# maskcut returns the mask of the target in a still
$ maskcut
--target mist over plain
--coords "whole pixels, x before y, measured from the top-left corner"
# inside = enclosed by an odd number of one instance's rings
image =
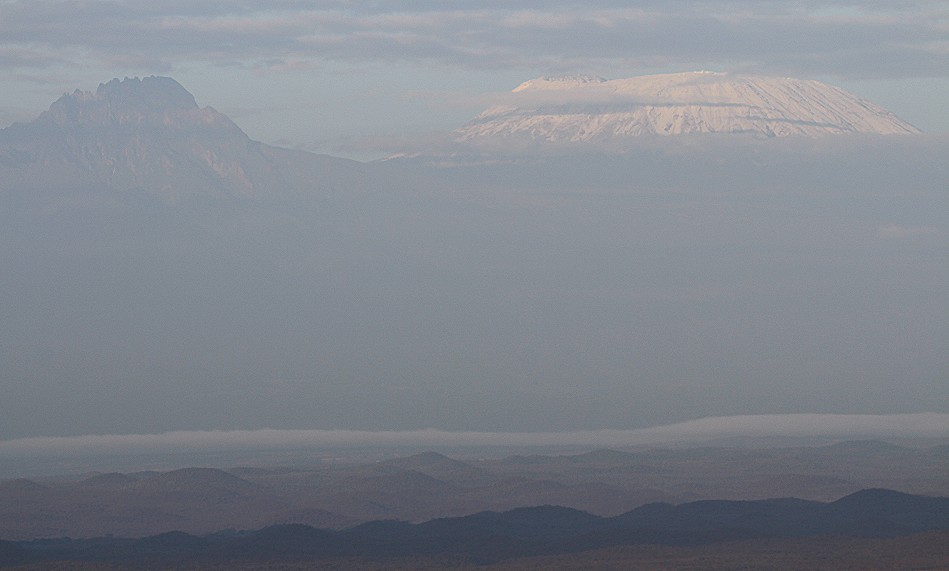
[[[0,289],[11,302],[0,313],[0,382],[12,407],[0,419],[4,439],[41,435],[152,433],[176,430],[309,429],[541,432],[639,428],[713,416],[801,413],[868,414],[948,412],[949,233],[949,143],[944,136],[867,136],[806,140],[687,137],[673,141],[645,140],[615,154],[517,148],[349,165],[356,177],[323,188],[305,201],[251,200],[212,204],[199,200],[174,203],[89,188],[45,195],[8,191],[0,201]]]

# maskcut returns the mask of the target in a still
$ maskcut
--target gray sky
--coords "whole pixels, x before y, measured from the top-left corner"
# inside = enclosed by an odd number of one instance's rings
[[[299,429],[499,431],[514,432],[633,429],[713,416],[807,413],[878,415],[949,411],[949,170],[949,9],[945,2],[586,2],[488,2],[334,3],[221,1],[0,1],[0,122],[32,118],[68,89],[93,89],[114,76],[173,75],[204,104],[228,113],[254,140],[367,159],[462,124],[501,94],[533,76],[580,72],[612,77],[700,69],[759,72],[825,80],[879,103],[931,134],[901,138],[843,137],[813,141],[717,139],[636,142],[624,156],[554,156],[532,162],[439,166],[378,163],[356,166],[380,184],[352,193],[362,179],[323,186],[309,208],[247,206],[246,210],[182,213],[129,193],[83,204],[84,196],[0,195],[0,289],[6,303],[0,311],[0,440],[32,436],[218,430]],[[343,160],[338,177],[357,171]],[[333,181],[330,167],[316,178]]]
[[[377,158],[398,147],[400,141],[456,127],[488,105],[493,94],[510,90],[524,80],[547,74],[586,73],[612,78],[699,69],[757,72],[821,80],[844,87],[887,108],[927,132],[949,131],[949,8],[943,1],[876,2],[660,1],[524,2],[308,2],[281,0],[259,4],[225,0],[216,2],[0,0],[0,72],[3,78],[0,124],[32,118],[63,92],[77,87],[88,90],[116,76],[172,75],[197,96],[199,104],[213,106],[233,117],[254,139],[356,158]]]

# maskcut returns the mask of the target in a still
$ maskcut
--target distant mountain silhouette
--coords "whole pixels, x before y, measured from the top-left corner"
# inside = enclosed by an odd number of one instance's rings
[[[468,482],[482,480],[488,477],[484,470],[435,452],[427,452],[413,456],[385,461],[382,465],[404,469],[413,470],[444,481],[455,482],[461,481]]]
[[[779,449],[674,449],[628,452],[601,449],[582,454],[457,460],[433,451],[379,462],[333,467],[236,468],[227,470],[192,468],[162,472],[94,474],[82,479],[32,481],[24,479],[0,481],[0,539],[24,539],[65,536],[85,538],[108,534],[140,537],[173,530],[199,534],[225,528],[253,529],[273,524],[299,524],[338,529],[373,520],[390,519],[418,522],[490,511],[501,513],[523,506],[558,505],[602,516],[640,517],[635,508],[645,505],[673,521],[681,515],[671,506],[713,498],[747,500],[788,496],[830,502],[861,489],[890,485],[915,494],[944,495],[948,492],[937,476],[944,472],[947,460],[941,449],[854,445]],[[867,512],[861,525],[870,530],[880,515]],[[886,516],[889,507],[879,509]]]
[[[617,464],[631,464],[636,462],[640,459],[636,454],[608,449],[599,449],[593,451],[573,456],[571,459],[576,462],[604,463]]]
[[[14,494],[23,493],[39,493],[49,489],[47,487],[34,481],[24,478],[18,478],[10,480],[0,481],[0,493],[10,493]]]
[[[186,468],[163,473],[151,478],[145,479],[131,485],[130,489],[137,493],[154,494],[186,493],[206,498],[212,496],[220,498],[247,496],[259,492],[259,486],[219,469],[207,468]]]
[[[884,109],[838,88],[815,81],[781,77],[730,74],[702,71],[642,76],[610,80],[593,77],[547,77],[530,80],[514,89],[506,104],[492,106],[455,132],[458,141],[497,145],[504,142],[567,143],[593,144],[655,135],[668,136],[691,134],[741,134],[761,137],[792,136],[814,137],[845,133],[905,134],[920,131]]]
[[[80,481],[75,484],[76,487],[81,488],[104,489],[117,488],[133,484],[139,480],[129,475],[115,472],[95,475]]]
[[[0,131],[0,189],[59,188],[106,188],[119,191],[139,190],[165,203],[239,197],[270,201],[279,197],[317,191],[357,176],[355,162],[272,147],[252,140],[231,120],[211,107],[199,108],[192,94],[168,76],[109,80],[94,92],[78,91],[65,94],[33,122],[15,124]]]
[[[651,504],[614,518],[603,518],[573,509],[551,506],[523,508],[501,513],[485,512],[458,518],[442,518],[415,525],[396,521],[376,521],[341,531],[322,530],[303,525],[277,525],[249,533],[222,534],[200,537],[174,532],[136,540],[112,539],[0,542],[0,566],[59,560],[125,562],[166,557],[178,561],[194,558],[224,560],[287,561],[338,556],[377,557],[447,555],[463,555],[481,563],[516,557],[559,554],[620,545],[649,544],[672,545],[697,545],[725,541],[834,535],[860,537],[891,537],[949,529],[949,498],[917,496],[886,490],[865,490],[830,503],[788,499],[749,501],[703,501],[679,505]]]

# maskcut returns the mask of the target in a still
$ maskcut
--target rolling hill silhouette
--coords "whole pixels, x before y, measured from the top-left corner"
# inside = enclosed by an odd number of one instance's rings
[[[374,521],[341,531],[324,530],[298,524],[273,526],[252,532],[218,534],[201,537],[175,532],[135,540],[115,538],[0,543],[0,566],[59,560],[128,563],[159,558],[218,560],[293,561],[326,557],[352,556],[381,558],[441,555],[459,555],[484,563],[511,558],[568,553],[626,545],[701,545],[715,542],[822,536],[870,537],[881,538],[949,530],[949,498],[920,496],[879,489],[861,491],[828,503],[787,498],[752,501],[702,501],[678,505],[650,504],[616,517],[604,518],[573,509],[553,506],[522,508],[504,512],[483,512],[459,518],[442,518],[416,524],[394,521]]]

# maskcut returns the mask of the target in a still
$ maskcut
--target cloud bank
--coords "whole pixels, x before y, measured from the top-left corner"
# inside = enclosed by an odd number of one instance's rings
[[[835,1],[818,5],[804,1],[756,3],[720,0],[673,2],[616,2],[605,0],[580,5],[570,2],[464,2],[442,3],[393,1],[368,3],[325,2],[315,5],[287,0],[257,4],[232,1],[201,3],[168,0],[145,3],[117,1],[89,3],[52,0],[11,0],[0,5],[0,70],[26,70],[91,58],[113,65],[136,64],[169,68],[184,60],[280,70],[292,69],[311,61],[377,62],[424,61],[471,68],[542,68],[572,70],[611,65],[645,68],[685,68],[726,64],[731,69],[861,78],[949,77],[949,11],[942,2],[920,0],[899,3]]]
[[[911,414],[871,415],[815,414],[751,415],[707,418],[638,430],[605,430],[558,432],[503,432],[424,430],[391,431],[325,430],[286,430],[178,431],[157,434],[93,435],[62,437],[34,437],[0,441],[0,456],[43,455],[73,455],[142,452],[157,453],[371,446],[388,447],[491,446],[616,446],[659,445],[680,442],[697,442],[732,437],[934,438],[949,438],[949,414],[916,413]]]

